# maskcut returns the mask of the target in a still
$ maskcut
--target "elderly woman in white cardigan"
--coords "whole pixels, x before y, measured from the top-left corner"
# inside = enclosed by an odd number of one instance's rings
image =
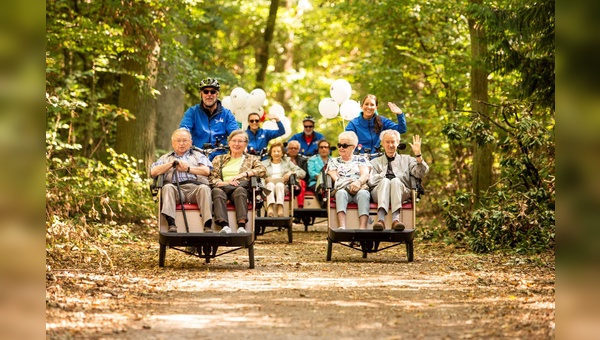
[[[275,214],[281,218],[284,213],[283,207],[287,184],[291,175],[295,174],[297,178],[301,179],[306,176],[306,172],[288,158],[284,156],[283,144],[279,143],[275,143],[269,148],[268,159],[263,161],[263,163],[267,170],[265,181],[265,187],[269,193],[266,198],[267,210],[267,216],[272,218]]]

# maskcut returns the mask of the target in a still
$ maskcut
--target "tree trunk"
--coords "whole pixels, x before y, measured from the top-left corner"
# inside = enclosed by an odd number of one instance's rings
[[[282,58],[278,58],[278,60],[275,64],[275,72],[285,74],[293,69],[294,65],[294,33],[291,29],[287,34],[287,40],[283,43],[284,49]],[[290,112],[292,108],[289,103],[289,101],[292,96],[292,91],[290,87],[285,87],[276,93],[276,98],[278,102],[282,104],[286,112]],[[291,0],[286,0],[285,6],[289,13],[290,8],[294,5]],[[301,20],[300,18],[303,14],[303,10],[299,9],[297,11],[295,20]]]
[[[259,68],[256,78],[256,88],[264,88],[266,77],[266,72],[268,67],[269,53],[270,46],[272,42],[275,28],[275,26],[279,4],[279,0],[271,0],[269,15],[266,28],[265,28],[263,44],[259,50],[257,61]]]
[[[121,119],[117,122],[116,141],[116,146],[115,148],[118,153],[124,153],[137,158],[143,160],[146,170],[148,170],[155,157],[154,153],[155,149],[154,145],[156,118],[156,100],[152,97],[151,90],[156,86],[157,53],[153,52],[148,55],[147,64],[144,65],[138,61],[129,58],[125,63],[124,67],[129,73],[122,75],[122,88],[119,94],[119,106],[130,111],[136,118],[127,120]],[[140,81],[133,76],[137,74],[143,74],[148,76]],[[157,42],[155,47],[155,51],[159,48]]]
[[[481,113],[488,117],[488,108],[486,104],[488,101],[488,82],[487,78],[488,74],[484,60],[487,54],[487,49],[484,28],[472,19],[468,19],[471,43],[471,56],[472,60],[471,75],[471,105],[475,115]],[[482,192],[485,192],[492,185],[492,166],[493,162],[492,145],[489,144],[479,145],[476,142],[474,146],[473,167],[473,192],[475,195],[475,202],[477,203]],[[481,4],[483,0],[470,0],[471,3]]]
[[[157,111],[156,132],[155,145],[157,150],[166,152],[172,149],[171,140],[171,135],[174,130],[178,128],[185,109],[185,94],[183,85],[175,79],[176,75],[176,71],[170,63],[165,62],[161,62],[159,70],[159,74],[157,84],[157,88],[160,93],[156,103]],[[178,41],[185,45],[187,39],[184,37],[178,37]]]

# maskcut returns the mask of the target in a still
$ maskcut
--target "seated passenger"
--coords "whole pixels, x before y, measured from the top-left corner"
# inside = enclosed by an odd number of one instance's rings
[[[353,131],[344,131],[338,137],[338,143],[339,157],[329,159],[327,173],[335,182],[334,188],[339,229],[346,229],[346,210],[349,202],[354,202],[358,204],[359,224],[360,229],[366,229],[368,220],[370,200],[370,195],[366,184],[369,178],[369,172],[370,162],[363,156],[353,154],[358,142],[358,137]]]
[[[299,153],[301,146],[299,140],[290,140],[287,145],[287,155],[293,163],[298,166],[307,173],[307,162],[308,158]],[[295,192],[295,196],[296,196],[298,207],[303,207],[304,203],[304,193],[306,189],[306,183],[304,180],[300,180],[300,190],[299,194]]]
[[[235,130],[228,136],[229,153],[217,156],[213,161],[213,168],[210,174],[209,181],[213,187],[212,192],[215,221],[216,224],[222,227],[221,233],[230,233],[231,229],[228,224],[227,208],[226,204],[228,199],[235,205],[236,219],[238,226],[238,233],[246,232],[245,225],[247,221],[248,209],[248,193],[250,189],[250,185],[249,178],[253,176],[264,177],[266,170],[259,157],[246,154],[245,152],[248,141],[248,137],[243,130]]]
[[[151,166],[150,176],[155,177],[164,174],[164,184],[161,191],[162,203],[161,212],[167,220],[169,232],[178,232],[175,224],[176,206],[180,199],[176,180],[179,180],[183,202],[196,203],[200,211],[200,218],[203,223],[205,232],[210,232],[212,223],[211,192],[207,178],[212,168],[210,160],[202,153],[193,149],[190,131],[184,128],[179,128],[173,132],[171,139],[173,151],[162,156]]]
[[[400,133],[395,130],[385,130],[380,135],[380,139],[385,151],[384,155],[372,160],[372,169],[370,174],[369,185],[373,189],[371,192],[374,202],[378,203],[378,221],[373,226],[373,230],[385,230],[385,225],[384,220],[391,202],[392,218],[392,224],[391,229],[399,231],[404,230],[405,226],[400,220],[400,214],[402,206],[402,202],[410,197],[411,192],[410,185],[410,174],[418,178],[423,178],[428,172],[429,168],[427,164],[423,159],[421,153],[421,140],[419,135],[413,136],[413,143],[409,143],[415,156],[401,155],[396,152],[398,146],[400,142]]]
[[[328,141],[323,139],[318,142],[318,154],[311,157],[308,161],[308,172],[309,176],[308,181],[308,185],[307,189],[311,191],[316,192],[316,186],[318,177],[326,164],[327,164],[330,158],[330,145]]]
[[[287,157],[284,158],[284,151],[282,143],[276,143],[271,146],[268,153],[269,159],[263,161],[266,171],[266,186],[267,192],[270,191],[266,198],[267,208],[267,217],[273,217],[276,211],[277,217],[282,217],[284,213],[283,207],[284,201],[284,196],[288,190],[286,185],[291,175],[295,174],[298,179],[304,178],[306,174],[304,170],[294,163]]]

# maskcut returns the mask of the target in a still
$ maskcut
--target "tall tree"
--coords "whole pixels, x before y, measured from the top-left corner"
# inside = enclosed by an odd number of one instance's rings
[[[137,158],[143,160],[147,170],[155,157],[154,152],[155,148],[154,144],[156,120],[156,101],[154,96],[157,78],[159,46],[159,41],[157,31],[154,27],[153,20],[157,14],[149,3],[130,0],[123,8],[123,18],[125,42],[133,53],[127,53],[124,57],[123,67],[125,71],[121,78],[122,87],[119,93],[119,106],[129,111],[136,118],[127,120],[123,119],[117,122],[116,141],[115,148],[117,152],[124,153]]]
[[[264,36],[262,44],[258,49],[258,56],[257,60],[258,66],[258,71],[256,77],[256,88],[263,88],[265,83],[267,67],[268,67],[269,53],[271,43],[273,38],[279,5],[279,0],[271,0],[271,1],[267,23],[264,33]]]
[[[166,49],[164,43],[161,49],[161,58],[157,83],[157,89],[160,94],[157,98],[156,108],[157,112],[155,145],[158,150],[167,150],[171,149],[171,135],[174,130],[178,128],[185,109],[185,88],[177,76],[181,69],[175,62],[176,58],[170,58],[163,53]],[[176,37],[176,43],[187,46],[187,36],[180,35]]]
[[[481,120],[481,116],[488,117],[488,72],[486,67],[485,58],[487,58],[487,46],[483,24],[471,17],[468,20],[471,43],[471,56],[472,60],[471,73],[471,106],[475,116],[475,121],[480,121],[485,125],[489,125],[488,121]],[[493,160],[492,145],[486,140],[479,138],[475,138],[473,161],[473,182],[472,187],[476,202],[480,194],[488,189],[492,183],[492,168]],[[473,4],[481,4],[483,0],[469,0]]]

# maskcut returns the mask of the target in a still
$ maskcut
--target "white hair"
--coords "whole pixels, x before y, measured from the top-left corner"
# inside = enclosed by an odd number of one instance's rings
[[[401,141],[401,136],[399,132],[397,130],[387,129],[389,130],[385,130],[380,133],[380,140],[383,140],[384,136],[388,135],[392,135],[395,136],[399,143],[400,139]]]
[[[338,135],[338,142],[342,139],[346,139],[350,140],[351,143],[356,146],[358,143],[358,137],[355,132],[351,131],[344,131]]]

